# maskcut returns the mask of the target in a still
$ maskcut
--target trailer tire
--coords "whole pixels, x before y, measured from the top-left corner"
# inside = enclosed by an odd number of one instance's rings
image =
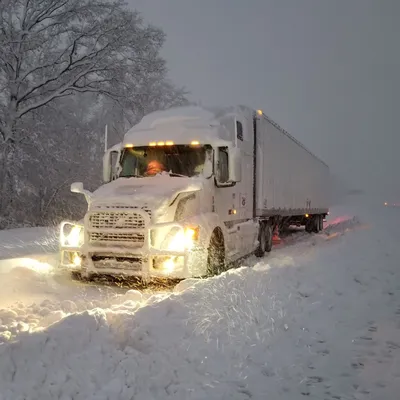
[[[254,253],[256,257],[260,258],[264,256],[266,254],[264,253],[269,253],[272,249],[272,238],[273,234],[271,225],[267,223],[262,223],[260,224],[259,233],[259,244],[257,248]]]
[[[312,233],[314,228],[314,222],[313,218],[308,218],[310,219],[307,219],[305,226],[305,231],[308,233]]]
[[[264,250],[268,253],[271,252],[273,244],[273,229],[272,225],[268,223],[265,228],[266,234],[266,250]]]
[[[320,215],[316,215],[312,217],[313,223],[312,222],[313,227],[312,231],[317,234],[320,230]]]
[[[225,256],[225,248],[223,235],[221,231],[218,229],[213,232],[208,249],[207,264],[207,275],[212,276],[217,275],[226,270],[225,261],[226,263]]]
[[[324,215],[319,215],[319,230],[322,231],[323,231],[324,227]]]

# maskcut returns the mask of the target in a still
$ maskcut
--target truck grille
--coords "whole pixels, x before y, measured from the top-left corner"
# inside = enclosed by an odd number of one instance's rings
[[[126,228],[131,229],[145,229],[145,222],[144,218],[140,215],[136,213],[120,212],[113,212],[105,211],[101,212],[93,213],[90,217],[90,227],[98,229],[104,228],[111,229],[122,229]]]
[[[97,242],[110,242],[139,243],[144,243],[144,234],[138,233],[106,233],[90,232],[90,243]]]
[[[89,240],[91,244],[112,244],[127,245],[136,247],[140,247],[144,245],[145,237],[146,222],[147,218],[135,208],[124,206],[115,206],[100,205],[92,209],[88,219],[88,228]],[[151,219],[151,211],[146,205],[139,210],[143,210]],[[127,230],[141,230],[138,232],[127,232]]]
[[[93,213],[90,217],[90,228],[101,229],[101,228],[112,229],[144,229],[146,224],[144,218],[140,214],[135,212],[135,209],[130,208],[130,211],[124,211],[128,208],[117,207],[122,209],[119,211],[108,211],[107,208],[109,207],[104,207],[104,210]],[[151,211],[145,207],[141,208],[151,217]]]

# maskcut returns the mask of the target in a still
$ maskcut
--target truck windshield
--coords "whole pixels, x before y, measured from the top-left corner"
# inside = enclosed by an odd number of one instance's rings
[[[143,147],[127,148],[123,151],[120,162],[121,168],[120,177],[143,177],[154,176],[162,172],[166,172],[173,176],[186,176],[191,177],[199,175],[202,173],[206,157],[206,153],[211,150],[211,146],[199,146],[177,145],[171,146],[159,146],[153,147],[147,146]]]

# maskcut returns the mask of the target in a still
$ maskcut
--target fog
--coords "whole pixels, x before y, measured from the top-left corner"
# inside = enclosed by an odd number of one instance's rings
[[[176,83],[185,85],[191,93],[191,100],[207,104],[229,105],[239,103],[261,109],[328,163],[333,173],[353,189],[361,189],[385,199],[398,201],[400,196],[399,166],[400,137],[397,126],[400,84],[399,74],[400,58],[398,43],[400,32],[398,21],[400,14],[400,3],[396,0],[337,0],[333,1],[321,0],[204,0],[198,1],[176,0],[128,0],[131,5],[141,11],[145,19],[162,28],[168,36],[163,52],[170,69],[170,75]]]

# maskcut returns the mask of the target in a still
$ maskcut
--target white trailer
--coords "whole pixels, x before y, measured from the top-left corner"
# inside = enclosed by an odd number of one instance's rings
[[[125,134],[124,141],[107,150],[103,160],[103,178],[106,183],[92,193],[84,190],[82,183],[75,183],[70,187],[73,192],[84,194],[88,202],[88,210],[83,221],[79,223],[66,221],[61,224],[61,266],[80,271],[83,275],[102,274],[135,276],[147,280],[158,277],[180,279],[205,276],[221,272],[231,263],[252,253],[260,257],[271,250],[273,230],[293,224],[305,225],[307,232],[318,232],[328,211],[328,192],[329,170],[327,166],[259,110],[255,111],[243,106],[224,109],[208,109],[196,107],[182,107],[150,114]]]

